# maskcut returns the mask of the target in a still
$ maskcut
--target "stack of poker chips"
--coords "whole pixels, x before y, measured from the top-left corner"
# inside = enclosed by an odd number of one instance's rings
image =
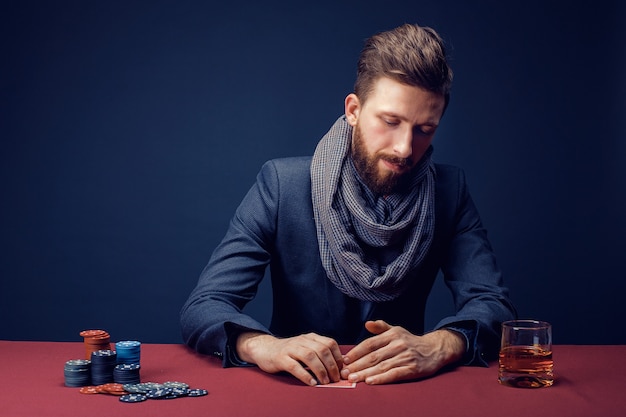
[[[140,353],[141,343],[138,341],[120,341],[115,344],[115,348],[117,353],[117,364],[140,364]]]
[[[140,378],[139,374],[140,370],[140,353],[141,343],[138,341],[120,341],[115,344],[117,355],[117,364],[118,364],[114,370],[114,380],[116,383],[127,384],[135,384],[140,382]]]
[[[119,364],[114,368],[113,372],[114,382],[120,384],[140,384],[140,373],[139,375],[140,368],[139,364],[134,363],[132,364]]]
[[[89,360],[79,359],[70,360],[65,363],[64,371],[65,381],[65,385],[69,387],[81,387],[90,385],[91,381],[90,368],[91,363]]]
[[[100,385],[114,382],[113,371],[117,364],[117,355],[115,351],[109,350],[99,350],[92,353],[91,360],[91,379],[93,385]]]
[[[91,360],[92,353],[101,350],[110,350],[110,334],[103,330],[85,330],[80,332],[80,336],[84,338],[84,342],[86,354],[86,359]]]

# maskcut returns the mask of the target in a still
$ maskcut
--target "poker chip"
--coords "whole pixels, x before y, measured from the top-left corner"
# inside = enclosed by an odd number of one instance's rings
[[[145,395],[147,398],[152,399],[158,399],[167,397],[167,396],[172,394],[172,389],[170,388],[164,387],[162,388],[155,389],[153,390],[149,390]]]
[[[145,394],[149,391],[159,389],[165,387],[163,385],[155,382],[145,382],[143,383],[139,383],[134,385],[132,388],[136,392]]]
[[[119,401],[127,403],[143,402],[149,399],[157,400],[204,396],[208,394],[207,390],[198,388],[190,389],[188,383],[177,381],[167,381],[162,383],[152,382],[140,382],[140,354],[141,342],[129,340],[115,343],[115,350],[111,350],[110,336],[105,330],[82,330],[79,335],[83,337],[87,359],[74,359],[66,361],[64,369],[65,385],[69,387],[78,387],[80,393],[89,395],[100,394],[119,396]]]
[[[108,383],[95,386],[85,386],[80,388],[79,392],[83,394],[102,394],[119,396],[121,402],[141,402],[150,399],[155,400],[174,399],[184,397],[198,397],[208,395],[208,391],[204,389],[188,389],[188,384],[180,382],[167,382],[169,386],[165,386],[166,382],[162,384],[151,382],[146,383],[132,384]]]
[[[101,385],[114,382],[114,378],[113,371],[116,366],[117,356],[116,352],[111,350],[100,350],[92,352],[91,363],[91,380],[93,385]]]
[[[177,388],[170,388],[171,390],[170,394],[169,394],[164,398],[169,399],[173,399],[181,397],[187,396],[188,392],[188,388],[179,387]]]
[[[162,383],[163,386],[169,388],[175,388],[188,389],[189,387],[189,385],[187,383],[175,381],[167,381]]]
[[[131,393],[141,394],[145,394],[146,391],[138,389],[137,386],[137,384],[124,384],[123,387],[126,392]]]
[[[110,350],[110,337],[109,333],[103,330],[83,330],[78,334],[85,339],[84,340],[86,359],[90,360],[93,352],[100,350]]]
[[[120,364],[116,365],[113,371],[113,378],[116,383],[125,384],[136,384],[140,383],[140,368],[141,368],[139,364],[134,363],[132,364]]]
[[[122,384],[114,383],[108,383],[106,384],[100,385],[96,387],[96,391],[99,393],[103,394],[116,395],[124,395],[128,393],[123,389],[123,385]]]
[[[64,371],[65,385],[69,387],[79,387],[91,385],[91,362],[87,360],[79,359],[70,360],[65,363]]]
[[[82,394],[90,394],[88,395],[95,394],[99,394],[98,390],[96,386],[87,386],[80,388],[79,392]]]
[[[208,395],[208,391],[204,389],[189,389],[187,395],[187,396],[192,397],[198,397]]]
[[[65,368],[74,370],[77,369],[81,369],[85,367],[90,365],[90,360],[78,359],[74,359],[72,360],[68,360],[65,365]]]
[[[117,360],[119,364],[139,364],[140,362],[141,343],[138,341],[118,341],[115,345],[118,356]]]
[[[135,403],[142,402],[147,400],[147,397],[143,394],[132,393],[130,394],[123,395],[119,397],[119,401],[127,403]]]

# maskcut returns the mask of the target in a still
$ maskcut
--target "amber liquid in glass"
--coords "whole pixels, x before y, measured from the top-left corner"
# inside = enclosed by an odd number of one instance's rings
[[[515,387],[530,388],[535,388],[551,386],[554,382],[552,352],[544,349],[538,346],[508,346],[501,350],[499,356],[499,380],[501,384]]]

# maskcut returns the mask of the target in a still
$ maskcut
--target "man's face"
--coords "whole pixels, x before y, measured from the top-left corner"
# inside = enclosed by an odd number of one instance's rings
[[[359,98],[353,94],[348,95],[345,103],[347,120],[353,127],[352,156],[357,172],[373,193],[380,194],[388,194],[397,190],[413,167],[417,164],[431,144],[446,104],[443,95],[430,92],[421,88],[403,84],[388,78],[384,77],[377,80],[365,103],[360,102]]]

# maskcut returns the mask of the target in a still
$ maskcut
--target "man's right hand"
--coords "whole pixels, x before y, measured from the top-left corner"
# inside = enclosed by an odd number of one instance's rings
[[[340,372],[343,366],[342,355],[336,341],[330,338],[311,333],[289,338],[278,338],[264,333],[244,332],[237,338],[236,349],[239,358],[244,361],[255,364],[261,369],[270,373],[285,371],[291,374],[307,385],[325,384],[340,381]]]

